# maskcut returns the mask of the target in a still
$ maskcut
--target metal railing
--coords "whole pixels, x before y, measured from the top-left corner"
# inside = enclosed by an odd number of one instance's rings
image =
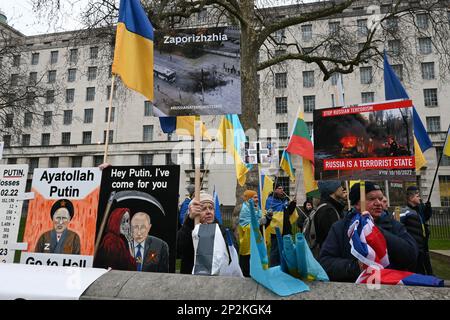
[[[441,207],[439,208],[433,208],[433,214],[428,223],[430,227],[431,234],[430,235],[430,239],[445,240],[450,240],[450,207]]]

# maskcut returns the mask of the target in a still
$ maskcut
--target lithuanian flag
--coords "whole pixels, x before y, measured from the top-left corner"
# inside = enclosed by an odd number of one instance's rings
[[[287,147],[286,149],[289,153],[293,154],[297,154],[313,162],[314,162],[314,151],[313,146],[306,123],[303,119],[300,114],[299,114],[297,119]]]

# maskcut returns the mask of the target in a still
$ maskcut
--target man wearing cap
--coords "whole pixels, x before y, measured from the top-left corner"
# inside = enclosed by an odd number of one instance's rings
[[[350,194],[350,199],[353,209],[347,214],[345,218],[335,223],[331,228],[320,252],[320,262],[327,273],[331,281],[351,282],[355,282],[362,271],[364,267],[351,253],[351,247],[348,234],[349,227],[353,217],[361,212],[360,189],[360,184],[356,183],[351,189]],[[401,270],[414,271],[417,258],[417,247],[413,238],[408,233],[403,225],[393,219],[391,215],[383,211],[382,204],[383,194],[379,185],[367,181],[365,185],[366,203],[366,210],[361,215],[366,215],[370,214],[374,220],[374,223],[385,237],[390,264],[386,267],[390,269]]]
[[[180,273],[185,274],[192,274],[194,263],[194,258],[195,252],[193,244],[192,233],[196,223],[209,224],[215,223],[219,224],[215,216],[214,198],[209,194],[201,190],[200,195],[200,201],[192,200],[189,205],[188,210],[188,215],[185,219],[183,225],[177,234],[177,253],[181,258],[181,262]],[[225,229],[220,224],[219,226],[225,240]],[[238,248],[236,241],[232,234],[234,246]]]
[[[46,232],[41,235],[38,240],[35,248],[35,252],[45,253],[68,254],[80,254],[80,239],[78,234],[68,229],[68,225],[73,217],[74,213],[73,203],[66,199],[61,199],[54,203],[51,209],[50,215],[53,222],[53,229]]]
[[[186,189],[188,192],[184,201],[181,203],[179,211],[179,226],[182,226],[183,224],[186,213],[188,210],[189,203],[190,203],[193,197],[195,188],[194,185],[191,184],[187,186]]]
[[[316,234],[316,241],[318,248],[315,250],[316,254],[316,258],[318,258],[318,254],[322,245],[325,240],[332,225],[336,222],[344,217],[344,209],[346,201],[347,192],[343,186],[342,181],[332,180],[327,181],[319,181],[318,186],[321,196],[320,204],[319,205],[314,216],[314,222]]]
[[[276,183],[274,190],[268,197],[266,201],[266,218],[271,219],[270,224],[267,231],[270,232],[270,255],[269,266],[276,266],[280,264],[280,258],[276,233],[276,227],[279,228],[282,236],[292,233],[291,223],[290,218],[296,207],[296,201],[294,200],[290,202],[281,183]]]
[[[419,189],[415,186],[411,186],[407,188],[406,197],[407,207],[403,208],[400,217],[400,221],[415,240],[417,244],[419,251],[416,269],[415,272],[426,275],[432,275],[433,273],[429,253],[428,242],[430,234],[429,226],[427,223],[432,215],[432,211],[430,201],[425,204],[421,200]]]

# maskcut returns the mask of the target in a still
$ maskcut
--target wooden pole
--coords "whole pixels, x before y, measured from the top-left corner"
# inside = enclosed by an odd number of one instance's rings
[[[389,185],[388,180],[385,180],[385,193],[387,200],[388,208],[390,205],[390,200],[389,189]]]
[[[111,119],[112,107],[112,103],[114,91],[115,76],[113,73],[112,77],[112,81],[110,95],[108,113],[107,124],[107,128],[105,138],[105,147],[104,154],[103,163],[107,163],[108,156],[109,138],[110,127]]]
[[[360,200],[361,212],[362,214],[365,210],[366,212],[366,200],[365,185],[365,181],[361,180],[360,183]]]
[[[195,115],[194,128],[194,155],[195,177],[195,194],[194,198],[196,201],[200,201],[200,179],[201,181],[200,171],[201,153],[200,146],[201,140],[200,142],[201,132],[201,122],[200,117],[198,114],[196,117]],[[195,224],[199,224],[200,222],[200,216],[197,215],[195,218]]]
[[[444,144],[444,147],[441,154],[437,164],[436,170],[434,176],[430,190],[430,194],[429,192],[427,203],[428,202],[430,201],[433,189],[437,176],[440,165],[444,152],[445,147],[448,142],[449,135],[447,134]],[[448,132],[450,131],[450,124],[448,129],[447,133]]]
[[[347,192],[347,202],[348,210],[351,210],[351,204],[349,196],[350,190],[349,185],[349,181],[347,180],[345,180],[346,192],[347,190],[346,194]]]
[[[258,176],[259,186],[258,186],[260,197],[261,195],[261,212],[263,212],[262,204],[263,192],[261,176],[261,165],[262,164],[258,163]],[[263,234],[264,242],[266,245],[266,229],[264,224],[263,226]]]

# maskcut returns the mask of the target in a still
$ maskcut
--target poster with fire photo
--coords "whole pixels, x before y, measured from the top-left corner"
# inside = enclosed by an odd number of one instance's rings
[[[387,180],[394,179],[404,181],[415,180],[414,144],[412,114],[412,100],[396,100],[391,101],[340,108],[321,109],[314,112],[314,142],[315,180],[356,180],[360,179],[373,180]]]

